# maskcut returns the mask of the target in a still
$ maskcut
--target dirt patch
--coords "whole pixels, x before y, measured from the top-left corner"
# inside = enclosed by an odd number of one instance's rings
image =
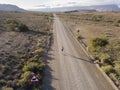
[[[106,12],[77,12],[79,13],[74,13],[64,14],[66,13],[59,14],[59,15],[64,22],[68,25],[69,25],[69,28],[76,34],[78,29],[79,30],[81,31],[78,33],[84,37],[83,41],[85,41],[85,43],[88,43],[89,39],[96,37],[106,37],[110,39],[120,38],[120,30],[119,26],[120,24],[119,22],[120,18],[118,17],[120,14],[120,13]],[[115,25],[118,24],[118,26]]]

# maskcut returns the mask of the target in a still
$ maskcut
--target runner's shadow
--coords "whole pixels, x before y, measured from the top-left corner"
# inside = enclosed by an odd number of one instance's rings
[[[73,55],[72,55],[68,53],[63,53],[64,56],[69,56],[73,58],[81,60],[89,63],[94,64],[94,62],[90,59],[86,59]]]
[[[46,65],[45,74],[44,82],[43,86],[43,90],[55,90],[55,89],[52,85],[52,81],[54,81],[54,82],[58,80],[60,79],[58,79],[54,77],[53,78],[52,72],[55,72],[51,69],[52,68],[48,66],[50,65]]]
[[[43,85],[43,90],[56,90],[52,85],[52,81],[54,81],[54,82],[58,80],[60,79],[58,79],[51,74],[55,71],[51,69],[53,68],[50,67],[50,63],[54,62],[55,58],[54,60],[54,56],[53,53],[49,53],[52,51],[55,51],[51,48],[49,48],[47,52],[45,58],[46,56],[46,60],[45,63],[46,63],[44,76]],[[54,42],[54,40],[52,36],[51,39],[50,47],[52,47],[52,46]]]

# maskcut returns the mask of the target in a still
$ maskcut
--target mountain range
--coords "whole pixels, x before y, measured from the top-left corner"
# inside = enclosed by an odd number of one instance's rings
[[[25,11],[25,10],[15,5],[7,4],[0,4],[0,10],[3,11]]]
[[[60,12],[73,11],[77,11],[75,10],[80,11],[120,11],[120,7],[119,9],[118,5],[111,4],[109,5],[99,5],[85,6],[77,6],[65,7],[51,8],[37,9],[32,10],[32,11],[36,11],[47,12]]]

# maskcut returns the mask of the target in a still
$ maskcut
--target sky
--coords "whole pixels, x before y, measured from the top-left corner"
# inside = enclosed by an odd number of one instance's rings
[[[94,5],[109,4],[115,4],[120,5],[120,0],[0,0],[0,4],[11,4],[16,5],[24,9],[30,9],[45,8],[51,8],[56,7],[71,6],[85,6]]]

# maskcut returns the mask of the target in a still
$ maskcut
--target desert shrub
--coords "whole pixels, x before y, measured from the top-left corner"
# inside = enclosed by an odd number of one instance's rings
[[[78,39],[83,39],[83,37],[82,36],[77,34],[76,37]]]
[[[116,82],[118,81],[117,77],[115,73],[110,73],[109,75],[112,80]]]
[[[22,86],[23,88],[27,90],[32,89],[33,90],[35,90],[31,88],[38,88],[42,86],[39,85],[35,86],[31,84],[33,83],[29,83],[29,81],[33,72],[34,73],[39,77],[39,79],[43,80],[42,79],[43,72],[44,70],[44,65],[45,67],[44,63],[32,62],[28,62],[30,63],[26,63],[28,64],[23,67],[23,72],[25,72],[21,75],[21,79],[19,81],[18,85]],[[40,84],[39,82],[38,84]]]
[[[13,88],[9,87],[5,87],[7,86],[3,87],[2,86],[2,90],[15,90]]]
[[[117,20],[117,23],[120,23],[120,20]]]
[[[102,66],[101,68],[105,73],[109,74],[113,69],[114,68],[110,65],[105,65],[107,66]]]
[[[17,21],[12,19],[7,19],[9,20],[6,20],[7,25],[7,29],[11,31],[17,31],[18,29],[18,22]]]
[[[102,15],[94,15],[92,18],[93,21],[102,21],[103,17]]]
[[[17,26],[13,24],[9,24],[8,26],[7,24],[7,29],[10,31],[19,31]]]
[[[49,32],[49,36],[52,36],[54,34],[51,32]]]
[[[120,60],[118,60],[120,57],[120,40],[118,39],[114,39],[110,41],[110,43],[106,48],[107,52],[110,56],[113,62],[116,61],[114,62],[119,63]]]
[[[10,68],[8,65],[4,65],[2,71],[4,74],[8,72]]]
[[[119,23],[114,23],[114,26],[119,27],[120,25]]]
[[[116,75],[116,73],[110,73],[109,75],[110,77],[114,82],[118,87],[120,84],[120,76]]]
[[[115,64],[115,67],[114,68],[117,74],[120,76],[120,64]]]
[[[13,78],[13,76],[9,75],[8,74],[5,78],[5,79],[10,80],[14,79]]]
[[[32,61],[38,62],[38,61],[40,57],[38,54],[37,55],[33,55],[35,56],[31,58],[31,62]]]
[[[38,67],[38,63],[32,62],[29,63],[23,67],[23,71],[30,71],[34,72],[39,69]]]
[[[108,44],[108,40],[104,38],[95,38],[91,40],[91,43],[93,47],[103,47],[107,45]]]
[[[99,64],[99,60],[95,60],[94,62],[95,64]]]
[[[20,23],[18,27],[21,32],[24,32],[30,30],[28,28],[25,24],[21,23]]]
[[[2,79],[0,79],[0,85],[2,85],[2,86],[6,84],[8,82],[6,80]]]
[[[7,29],[10,31],[13,31],[24,32],[29,30],[27,26],[19,21],[11,19],[10,19],[6,21],[7,25]]]
[[[98,38],[94,38],[90,40],[89,45],[91,51],[94,52],[98,51],[99,49],[106,46],[106,44],[107,46],[109,42],[107,42],[109,41],[105,38],[96,37]]]
[[[39,48],[41,49],[38,49],[34,51],[35,55],[42,55],[44,53],[44,49],[43,48]]]
[[[19,24],[17,20],[13,19],[7,19],[6,22],[8,24],[12,24],[16,26]]]
[[[29,63],[23,67],[23,71],[30,71],[35,73],[39,72],[40,69],[44,67],[44,64],[40,64],[35,62],[31,62]]]
[[[18,83],[20,84],[18,85],[24,86],[22,85],[29,84],[29,81],[31,77],[32,73],[33,72],[28,71],[24,72],[21,76],[21,78]]]
[[[39,30],[39,33],[43,35],[48,35],[50,34],[46,31],[43,31]]]
[[[41,47],[42,45],[41,41],[40,43],[39,41],[37,44],[37,47]]]
[[[107,53],[103,53],[99,55],[101,56],[100,57],[101,63],[108,63],[109,65],[110,61],[110,57]]]
[[[4,75],[1,71],[0,73],[0,77],[1,79]]]
[[[24,72],[21,76],[21,79],[18,81],[17,86],[20,86],[22,88],[19,90],[34,90],[33,87],[34,86],[30,83],[31,75],[32,77],[32,72],[28,71]]]

